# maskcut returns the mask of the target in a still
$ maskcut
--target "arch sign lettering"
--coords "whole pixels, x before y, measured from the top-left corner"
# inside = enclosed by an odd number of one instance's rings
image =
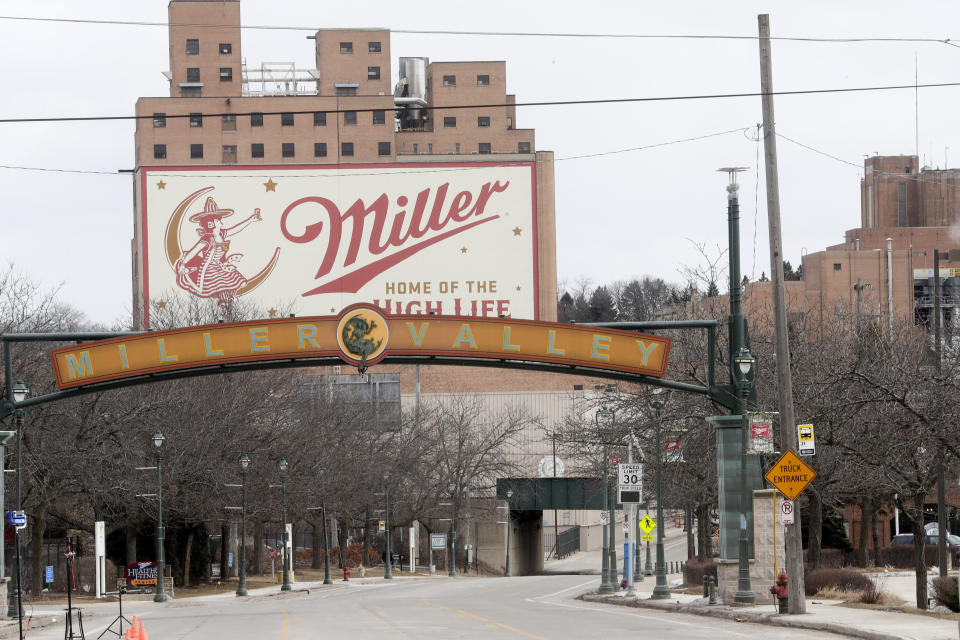
[[[568,365],[598,370],[662,377],[666,370],[670,347],[670,338],[619,330],[514,319],[418,315],[388,315],[372,305],[359,304],[345,309],[339,316],[272,319],[210,325],[128,335],[57,349],[51,352],[58,387],[65,389],[164,372],[188,372],[222,364],[309,360],[339,358],[362,369],[377,362],[404,361],[424,356],[463,361],[466,366],[473,361],[506,361]]]

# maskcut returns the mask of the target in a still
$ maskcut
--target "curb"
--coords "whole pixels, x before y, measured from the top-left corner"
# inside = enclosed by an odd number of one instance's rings
[[[708,608],[702,605],[690,604],[683,605],[676,602],[644,600],[627,601],[622,598],[589,594],[583,594],[579,599],[590,602],[620,606],[654,609],[662,611],[722,618],[745,622],[774,626],[831,632],[836,634],[873,640],[905,640],[900,636],[874,632],[829,622],[809,620],[796,617],[787,617],[773,612],[763,613],[756,613],[748,611],[743,608],[723,605],[713,605]]]

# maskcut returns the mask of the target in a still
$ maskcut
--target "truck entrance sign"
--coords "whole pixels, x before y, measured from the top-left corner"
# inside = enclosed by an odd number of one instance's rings
[[[787,450],[767,473],[765,477],[768,482],[776,487],[787,499],[792,501],[797,498],[816,476],[816,472],[803,461],[791,450]]]

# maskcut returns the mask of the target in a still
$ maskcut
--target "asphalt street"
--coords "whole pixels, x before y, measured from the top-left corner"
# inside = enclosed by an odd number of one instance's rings
[[[768,638],[785,630],[721,619],[594,604],[576,600],[578,594],[597,587],[599,579],[582,575],[552,575],[533,577],[497,578],[412,578],[383,582],[336,584],[324,587],[314,585],[283,594],[271,587],[265,594],[242,598],[230,595],[178,600],[159,605],[149,602],[126,603],[125,613],[143,617],[150,640],[224,640],[228,639],[299,640],[322,638],[378,639],[393,638],[533,639],[544,640],[595,638],[682,638],[687,639]],[[38,609],[34,617],[45,626],[32,629],[27,637],[33,640],[50,640],[64,638],[62,611]],[[116,604],[86,608],[86,639],[97,638],[116,613]],[[791,640],[839,638],[832,634],[789,630]]]

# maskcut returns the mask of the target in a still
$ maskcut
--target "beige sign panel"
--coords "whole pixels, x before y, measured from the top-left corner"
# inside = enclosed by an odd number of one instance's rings
[[[282,309],[300,316],[334,314],[357,302],[372,303],[388,313],[538,319],[536,166],[531,162],[499,163],[465,163],[227,167],[143,167],[138,174],[137,252],[144,317],[148,324],[152,305],[185,296],[215,300],[225,308],[240,297],[264,309]]]

